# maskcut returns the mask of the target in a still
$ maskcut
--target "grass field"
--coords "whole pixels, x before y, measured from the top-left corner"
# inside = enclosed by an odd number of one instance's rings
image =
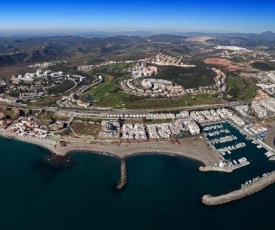
[[[92,74],[101,74],[103,73],[108,74],[114,77],[114,79],[118,79],[122,80],[123,77],[125,77],[125,75],[128,75],[127,72],[129,69],[133,68],[134,64],[132,63],[124,63],[118,64],[114,63],[116,64],[112,64],[105,66],[100,67],[92,72],[94,73]]]
[[[102,98],[102,99],[98,104],[99,106],[106,107],[118,107],[120,103],[123,103],[125,99],[127,99],[130,95],[125,92],[121,91],[119,91],[117,92],[108,94],[106,97]]]
[[[128,70],[133,67],[134,63],[124,63],[120,64],[112,64],[105,66],[99,68],[93,71],[93,74],[102,75],[104,78],[104,82],[86,92],[83,96],[83,100],[88,100],[86,99],[89,95],[93,97],[91,101],[94,105],[106,107],[112,107],[118,104],[123,101],[126,96],[127,98],[127,94],[119,90],[118,87],[119,83],[124,80],[129,76],[129,74]]]
[[[40,107],[46,106],[44,107],[50,106],[54,106],[56,105],[55,102],[62,97],[56,97],[48,96],[44,96],[46,97],[39,98],[36,102],[30,103],[29,104],[33,106],[42,106]]]
[[[176,98],[165,98],[147,99],[141,98],[135,101],[129,101],[126,99],[123,104],[118,107],[118,108],[123,109],[123,108],[128,109],[152,109],[167,108],[171,108],[189,106],[205,104],[213,104],[218,102],[217,97],[216,95],[203,94],[199,94],[197,95],[188,95]]]
[[[84,98],[90,95],[92,96],[92,101],[90,101],[94,103],[96,102],[100,102],[100,100],[106,96],[116,87],[116,83],[114,82],[113,81],[113,77],[109,75],[106,74],[102,77],[104,77],[104,82],[94,87],[88,91],[83,95],[84,97]]]
[[[229,75],[227,79],[227,93],[231,95],[234,99],[241,99],[246,100],[253,99],[255,96],[257,87],[256,89],[256,87],[253,83],[243,79],[237,76]]]

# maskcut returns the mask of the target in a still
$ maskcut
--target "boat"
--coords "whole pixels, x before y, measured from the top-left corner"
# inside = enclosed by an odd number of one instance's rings
[[[260,149],[263,147],[263,146],[259,144],[258,146],[257,144],[257,148]]]

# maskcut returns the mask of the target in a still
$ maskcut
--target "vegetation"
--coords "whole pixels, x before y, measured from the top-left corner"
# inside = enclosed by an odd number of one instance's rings
[[[215,77],[215,73],[208,67],[204,64],[199,62],[195,63],[196,67],[189,68],[185,68],[172,66],[157,66],[160,70],[160,72],[154,77],[162,79],[169,80],[175,83],[183,86],[186,88],[197,88],[201,86],[207,86],[215,84],[214,77]]]
[[[252,67],[258,69],[262,71],[271,71],[275,70],[274,66],[271,65],[267,63],[263,62],[254,62],[253,64],[252,62]]]
[[[50,106],[54,106],[56,101],[61,98],[59,97],[46,96],[38,99],[36,100],[38,101],[30,103],[30,105],[37,106],[45,107]]]
[[[213,104],[217,102],[218,102],[217,97],[217,95],[202,94],[199,94],[195,95],[188,95],[176,98],[162,98],[150,99],[152,98],[131,97],[125,98],[124,104],[119,105],[118,108],[123,109],[123,108],[128,109],[151,109],[166,108],[170,108],[181,107],[197,105],[206,104]]]
[[[69,90],[75,86],[75,82],[70,80],[66,80],[61,84],[56,86],[48,89],[48,93],[50,94],[54,94],[63,93]]]
[[[90,135],[96,137],[100,131],[101,129],[101,125],[96,124],[92,123],[84,122],[79,122],[73,121],[71,125],[71,127],[76,134],[80,136],[85,135]]]
[[[93,71],[94,74],[100,74],[105,73],[103,74],[108,74],[114,77],[114,80],[122,80],[122,78],[124,78],[129,75],[128,72],[129,69],[133,68],[134,64],[132,63],[118,63],[120,64],[114,63],[109,65],[100,67]]]
[[[75,123],[76,121],[89,122],[97,123],[101,123],[104,119],[93,118],[89,118],[75,117],[74,119]]]
[[[119,87],[120,82],[126,79],[129,75],[128,70],[133,67],[133,63],[122,63],[118,64],[117,63],[104,66],[100,67],[93,71],[93,75],[102,75],[104,79],[104,82],[95,87],[94,87],[85,93],[82,98],[83,100],[92,102],[95,105],[106,107],[112,107],[122,102],[128,95],[120,90]]]
[[[241,99],[246,100],[253,99],[255,96],[256,91],[256,87],[253,83],[243,79],[237,76],[233,75],[229,75],[227,79],[227,93],[235,99]]]
[[[170,99],[168,98],[162,98],[154,99],[146,98],[130,95],[120,90],[118,86],[120,82],[130,76],[128,70],[133,67],[133,63],[128,63],[118,64],[116,63],[101,67],[93,71],[93,74],[100,74],[104,76],[104,82],[88,91],[83,95],[82,99],[90,101],[95,105],[105,107],[112,107],[120,109],[126,108],[127,109],[141,109],[152,108],[152,102],[155,108],[160,108],[179,107],[210,102],[216,100],[215,96],[209,96],[209,95],[201,97],[200,95],[194,96],[188,96]],[[214,84],[214,79],[215,73],[202,63],[199,63],[196,68],[185,68],[169,66],[161,67],[161,72],[155,77],[170,80],[178,84],[184,84],[185,87],[190,88],[198,87],[204,85],[209,85]]]
[[[4,115],[5,114],[7,118],[11,119],[15,119],[16,117],[14,111],[10,109],[8,109],[4,111]]]
[[[113,90],[116,86],[115,82],[113,82],[113,77],[109,75],[105,74],[104,75],[104,82],[92,88],[83,95],[83,99],[87,101],[88,100],[94,103],[97,102],[97,103],[101,101],[102,97],[103,98]],[[91,97],[91,101],[90,99]]]
[[[125,100],[131,96],[132,95],[126,94],[128,93],[121,91],[117,91],[119,92],[114,92],[109,94],[101,100],[98,104],[99,106],[108,107],[116,107],[120,105],[121,104],[123,104],[124,100]]]

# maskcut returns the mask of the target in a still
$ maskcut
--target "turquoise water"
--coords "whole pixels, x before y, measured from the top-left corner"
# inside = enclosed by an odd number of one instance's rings
[[[215,173],[204,173],[197,171],[201,163],[187,159],[155,154],[131,157],[126,160],[128,172],[128,184],[122,192],[118,193],[113,190],[119,178],[120,170],[120,160],[110,156],[86,153],[72,153],[72,164],[63,164],[56,167],[45,164],[48,152],[36,146],[16,141],[0,138],[0,229],[7,230],[13,229],[24,230],[64,229],[68,230],[83,229],[101,230],[118,229],[126,230],[179,229],[249,229],[269,229],[273,224],[273,213],[275,202],[275,184],[255,195],[228,205],[217,207],[207,207],[201,204],[200,199],[203,194],[220,194],[239,187],[245,177],[252,173],[250,167],[244,167],[231,174]]]

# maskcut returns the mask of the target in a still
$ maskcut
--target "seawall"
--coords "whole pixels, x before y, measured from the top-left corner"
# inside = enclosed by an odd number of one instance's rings
[[[202,198],[202,203],[208,206],[213,206],[220,205],[235,201],[244,198],[262,190],[275,182],[275,171],[274,171],[268,175],[264,177],[263,177],[256,182],[245,187],[241,189],[230,192],[230,193],[218,196],[204,195]]]
[[[210,171],[217,172],[224,172],[229,173],[233,172],[233,169],[231,168],[222,168],[210,166],[200,166],[199,169],[199,171],[204,172],[212,172]]]
[[[127,181],[127,176],[126,163],[124,159],[121,159],[120,177],[120,179],[118,185],[116,187],[117,190],[122,190],[125,185],[126,185]]]

